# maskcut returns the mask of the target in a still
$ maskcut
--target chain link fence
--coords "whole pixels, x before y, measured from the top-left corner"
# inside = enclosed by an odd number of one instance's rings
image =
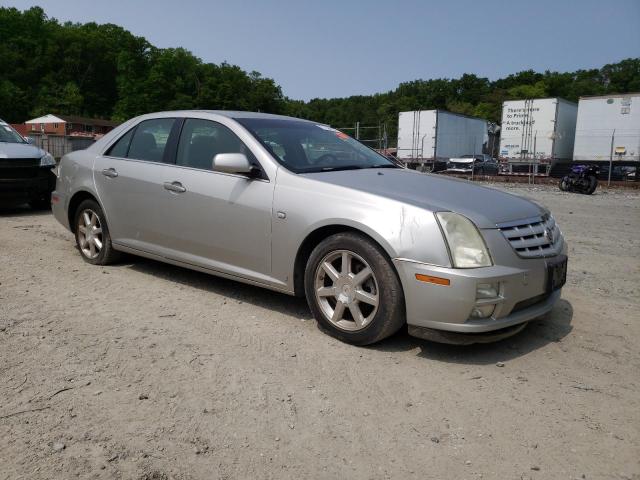
[[[58,160],[64,155],[73,151],[86,149],[96,141],[92,137],[70,136],[44,135],[29,132],[28,137],[32,140],[34,145],[46,151]]]

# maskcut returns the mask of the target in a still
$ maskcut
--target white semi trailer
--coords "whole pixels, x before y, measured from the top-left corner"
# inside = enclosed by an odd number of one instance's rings
[[[553,165],[559,162],[571,162],[577,115],[577,104],[558,98],[545,98],[507,101],[503,103],[500,145],[499,152],[500,174],[548,175]]]
[[[573,160],[577,162],[597,162],[601,161],[632,162],[640,162],[640,92],[630,94],[582,97],[579,100]]]
[[[412,167],[416,167],[422,170],[429,171],[436,169],[440,166],[444,167],[449,158],[483,153],[483,146],[488,142],[488,124],[487,120],[441,110],[399,112],[397,156],[400,160]]]

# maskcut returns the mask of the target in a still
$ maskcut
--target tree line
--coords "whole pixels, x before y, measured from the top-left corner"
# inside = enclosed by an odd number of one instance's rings
[[[236,65],[206,63],[183,48],[156,48],[145,39],[113,24],[59,22],[47,16],[39,6],[24,10],[0,7],[0,118],[15,124],[46,113],[90,116],[121,121],[146,112],[179,109],[233,109],[285,114],[330,124],[336,127],[351,127],[358,121],[365,125],[386,124],[390,145],[395,142],[398,112],[423,109],[442,109],[485,118],[494,122],[500,122],[502,102],[509,99],[559,97],[576,102],[579,96],[640,91],[640,58],[627,59],[600,68],[561,73],[547,71],[543,73],[527,70],[494,81],[471,74],[464,74],[460,78],[420,80],[401,83],[395,90],[379,94],[327,99],[316,98],[306,102],[287,98],[273,79],[263,77],[258,71],[246,72]],[[362,138],[372,138],[378,134],[376,130],[365,130]]]

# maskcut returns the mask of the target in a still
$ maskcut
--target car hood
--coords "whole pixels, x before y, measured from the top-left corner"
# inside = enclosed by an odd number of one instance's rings
[[[470,164],[474,162],[474,159],[458,158],[451,158],[449,161],[449,163],[461,163]]]
[[[32,158],[40,158],[45,155],[45,151],[31,144],[23,143],[25,144],[17,143],[0,143],[0,159],[4,159],[11,158],[9,159]]]
[[[496,228],[496,224],[538,216],[547,212],[542,206],[524,198],[490,188],[477,185],[464,180],[453,179],[435,175],[425,174],[407,169],[364,169],[304,174],[308,178],[369,193],[405,203],[432,211],[453,211],[467,216],[480,228]]]

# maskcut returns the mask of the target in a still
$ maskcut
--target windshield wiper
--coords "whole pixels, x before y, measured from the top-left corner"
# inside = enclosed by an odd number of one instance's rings
[[[355,165],[333,166],[320,167],[313,169],[304,171],[303,173],[314,173],[336,171],[353,170],[362,169],[385,168],[401,168],[391,164],[381,164],[379,165],[370,165],[372,166],[364,165]]]
[[[314,169],[311,171],[316,172],[335,171],[350,170],[367,168],[360,165],[346,165],[342,166],[335,166],[319,167],[318,169]]]

